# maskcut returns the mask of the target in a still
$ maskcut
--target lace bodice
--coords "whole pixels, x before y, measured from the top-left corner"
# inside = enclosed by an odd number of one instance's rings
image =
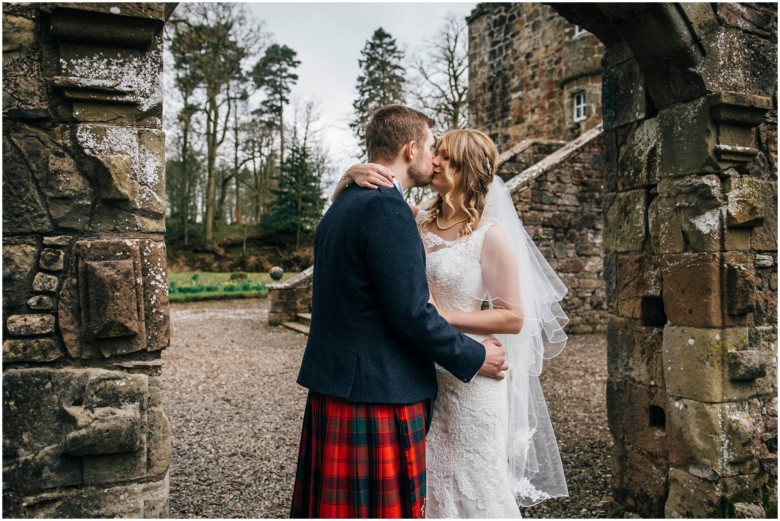
[[[487,292],[482,275],[480,259],[482,247],[488,227],[481,227],[470,235],[461,237],[452,241],[447,241],[430,232],[422,232],[422,238],[426,252],[426,273],[430,290],[438,306],[443,309],[452,309],[462,311],[479,311]],[[424,218],[425,211],[420,210],[417,217],[419,223]]]

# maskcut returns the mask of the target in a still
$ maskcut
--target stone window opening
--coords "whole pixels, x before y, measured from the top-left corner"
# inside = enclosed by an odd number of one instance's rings
[[[573,102],[573,120],[575,123],[583,121],[586,119],[586,113],[585,92],[581,91],[573,94],[572,100]]]
[[[665,412],[663,408],[659,406],[655,405],[650,405],[648,410],[649,416],[649,427],[653,427],[658,428],[661,430],[665,430]]]
[[[578,38],[588,33],[588,31],[578,25],[574,25],[574,33],[572,39]]]

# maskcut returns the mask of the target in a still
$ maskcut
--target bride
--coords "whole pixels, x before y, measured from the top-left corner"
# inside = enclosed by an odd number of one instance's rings
[[[567,340],[562,328],[568,319],[558,304],[567,291],[521,225],[510,195],[501,179],[493,174],[499,153],[489,137],[477,130],[452,130],[443,135],[436,150],[430,186],[439,193],[429,211],[413,208],[426,251],[427,273],[432,303],[450,324],[478,340],[494,335],[504,345],[510,370],[503,381],[477,376],[473,382],[464,384],[437,366],[438,392],[432,423],[427,436],[427,518],[501,518],[520,517],[518,506],[530,506],[550,498],[568,496],[558,449],[539,381],[543,359],[559,355]],[[392,173],[379,164],[353,165],[345,177],[363,187],[392,186]],[[340,182],[333,199],[344,189]]]

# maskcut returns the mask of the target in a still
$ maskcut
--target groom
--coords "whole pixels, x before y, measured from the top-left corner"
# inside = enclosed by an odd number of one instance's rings
[[[477,373],[503,379],[504,351],[494,338],[478,343],[455,330],[430,306],[423,247],[411,210],[405,202],[400,188],[371,190],[350,186],[326,212],[316,232],[311,330],[297,382],[309,390],[302,431],[291,517],[424,518],[426,409],[437,391],[434,361],[464,382],[470,382]],[[402,188],[428,185],[433,170],[433,120],[414,109],[392,104],[377,110],[365,128],[369,161],[390,167]]]

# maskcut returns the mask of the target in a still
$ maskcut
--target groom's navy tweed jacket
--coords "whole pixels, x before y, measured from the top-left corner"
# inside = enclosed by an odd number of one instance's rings
[[[434,396],[437,391],[434,361],[465,382],[471,381],[485,359],[485,347],[451,327],[428,302],[429,294],[425,273],[425,253],[413,215],[397,189],[363,189],[353,185],[344,192],[323,216],[315,235],[312,319],[309,337],[297,382],[310,390],[356,402],[405,404],[418,402]]]

